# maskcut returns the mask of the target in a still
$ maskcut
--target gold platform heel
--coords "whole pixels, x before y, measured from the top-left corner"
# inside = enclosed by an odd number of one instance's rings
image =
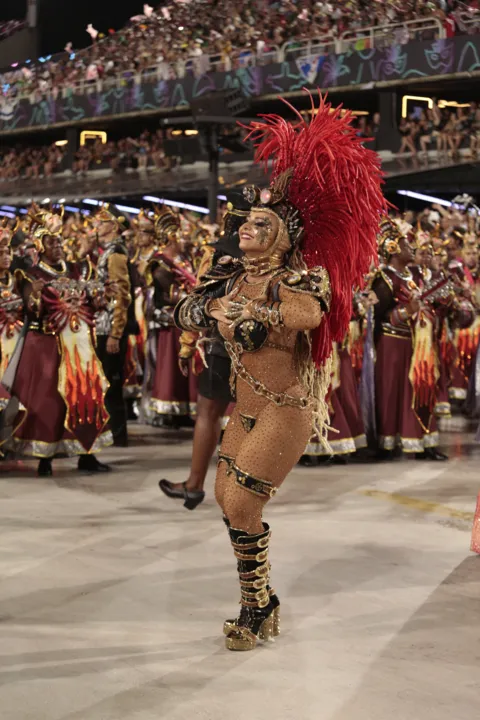
[[[232,545],[237,562],[241,592],[241,608],[239,616],[236,620],[225,623],[223,632],[228,631],[225,641],[227,649],[235,651],[245,651],[252,650],[256,647],[258,640],[267,641],[273,637],[275,623],[274,618],[275,608],[267,588],[269,571],[268,552],[270,533],[268,525],[264,524],[264,532],[257,535],[250,535],[241,530],[229,527],[229,533]]]
[[[261,622],[257,630],[247,628],[238,626],[226,637],[226,648],[232,651],[249,651],[256,648],[258,640],[265,642],[273,639],[273,635],[274,619],[273,612]]]
[[[274,608],[273,615],[273,638],[277,637],[281,634],[280,611],[280,602],[273,588],[272,588],[267,585],[267,589],[269,593],[270,600]],[[238,618],[225,620],[223,627],[223,631],[224,635],[227,635],[234,630],[235,630],[238,625]]]
[[[274,609],[273,616],[273,637],[277,637],[279,636],[281,632],[280,611],[280,605],[279,605]]]

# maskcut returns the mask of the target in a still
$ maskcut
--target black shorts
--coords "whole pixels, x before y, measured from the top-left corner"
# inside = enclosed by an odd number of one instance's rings
[[[207,354],[206,359],[208,366],[203,370],[199,376],[198,389],[199,394],[206,398],[221,401],[228,403],[233,401],[230,389],[230,378],[231,362],[228,357]]]

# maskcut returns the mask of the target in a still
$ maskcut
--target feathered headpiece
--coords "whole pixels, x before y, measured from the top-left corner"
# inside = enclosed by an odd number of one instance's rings
[[[162,207],[155,215],[155,231],[157,238],[162,245],[165,245],[169,242],[171,235],[178,232],[180,228],[180,216],[168,207]]]
[[[260,194],[260,206],[269,206],[285,222],[292,243],[299,247],[308,268],[323,266],[329,273],[332,295],[331,309],[312,337],[312,358],[319,369],[331,353],[332,341],[342,341],[348,327],[352,312],[352,287],[363,285],[363,279],[377,255],[377,235],[381,216],[386,212],[387,204],[382,193],[382,175],[378,154],[365,148],[351,124],[352,113],[332,108],[320,94],[320,103],[317,110],[312,97],[312,119],[309,123],[287,102],[283,100],[296,114],[299,121],[293,124],[276,115],[264,115],[263,122],[255,121],[249,126],[250,134],[256,144],[255,162],[264,164],[266,172],[269,160],[273,161],[272,183],[269,189]]]
[[[390,257],[401,252],[400,242],[404,237],[409,242],[413,240],[415,236],[413,226],[402,218],[393,218],[386,216],[381,219],[378,239],[379,253],[384,261],[388,261]]]

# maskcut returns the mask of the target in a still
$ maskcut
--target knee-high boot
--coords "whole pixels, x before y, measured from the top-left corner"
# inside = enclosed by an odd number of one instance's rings
[[[226,646],[228,650],[245,651],[254,649],[258,639],[267,640],[273,637],[273,629],[276,610],[271,600],[267,589],[269,569],[268,552],[270,533],[269,527],[265,524],[265,531],[257,535],[251,535],[241,530],[229,528],[230,539],[238,562],[237,567],[239,575],[241,594],[241,608],[239,616],[226,638]]]
[[[270,600],[274,608],[273,629],[273,637],[279,637],[281,629],[280,622],[280,601],[275,591],[270,585],[270,573],[271,565],[269,562],[268,565],[267,585],[266,587],[270,597]],[[233,619],[234,618],[225,620],[223,628],[224,635],[227,635],[236,628],[239,618]],[[227,517],[223,515],[223,520],[228,530],[230,529],[230,523]],[[269,529],[267,524],[263,523],[265,530]]]

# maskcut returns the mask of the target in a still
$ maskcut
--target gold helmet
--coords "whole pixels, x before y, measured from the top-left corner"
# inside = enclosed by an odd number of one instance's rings
[[[157,239],[161,245],[165,246],[173,239],[178,237],[181,224],[179,215],[169,208],[165,206],[155,213],[155,218],[154,222],[155,232]]]
[[[10,248],[11,242],[19,227],[20,223],[20,219],[17,217],[14,227],[10,227],[9,223],[8,218],[4,218],[0,223],[0,247],[6,247]]]

